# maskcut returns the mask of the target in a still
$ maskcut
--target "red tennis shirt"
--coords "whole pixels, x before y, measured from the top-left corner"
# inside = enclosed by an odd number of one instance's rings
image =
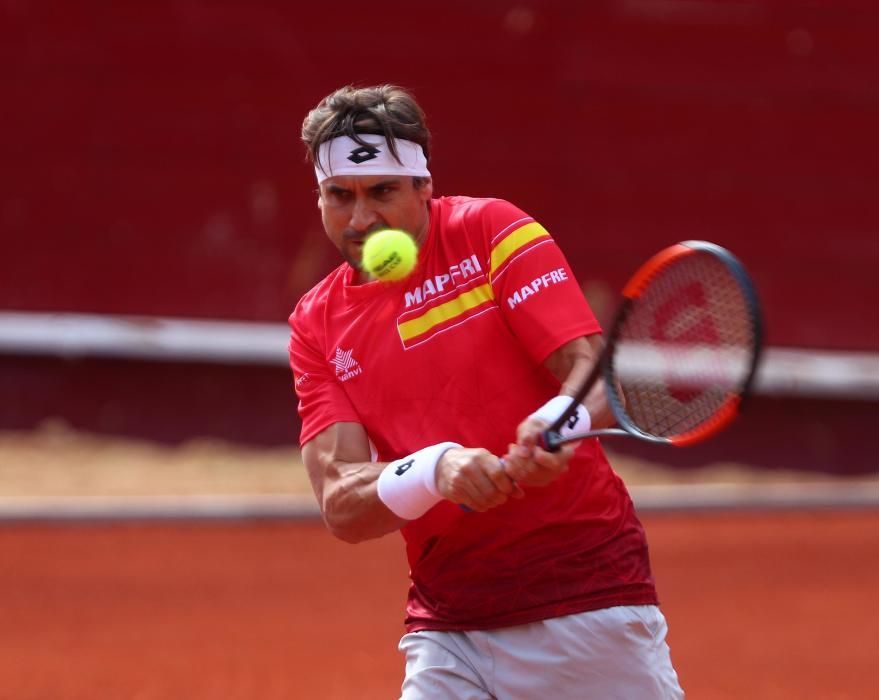
[[[302,297],[291,317],[290,355],[302,422],[301,445],[335,422],[359,422],[370,437],[376,461],[392,461],[436,442],[451,441],[504,454],[520,422],[559,391],[559,382],[541,365],[548,355],[567,341],[601,331],[561,251],[544,228],[516,207],[502,200],[447,197],[432,200],[429,232],[413,274],[402,282],[351,284],[353,269],[344,263]],[[526,495],[484,513],[468,513],[446,500],[402,528],[412,578],[406,610],[406,629],[481,629],[501,627],[605,607],[656,602],[645,537],[624,484],[609,465],[597,439],[582,442],[566,473],[548,487],[525,488]]]

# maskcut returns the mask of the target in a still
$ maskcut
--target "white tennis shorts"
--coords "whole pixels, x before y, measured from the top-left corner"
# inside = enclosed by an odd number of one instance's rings
[[[398,648],[406,655],[406,671],[400,700],[591,700],[676,700],[684,697],[666,643],[667,626],[665,618],[656,606],[622,606],[545,620],[529,624],[492,630],[456,632],[424,631],[405,634]]]

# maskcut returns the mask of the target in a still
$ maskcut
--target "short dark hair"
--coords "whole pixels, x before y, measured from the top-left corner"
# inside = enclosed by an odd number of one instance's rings
[[[338,136],[347,136],[362,145],[368,145],[357,134],[372,134],[385,136],[394,159],[400,160],[395,145],[395,139],[408,140],[420,145],[428,162],[430,157],[430,133],[427,127],[425,114],[410,92],[396,85],[385,84],[376,86],[358,88],[350,85],[340,88],[323,99],[306,117],[303,122],[301,136],[307,148],[309,160],[320,168],[318,149],[322,143]]]

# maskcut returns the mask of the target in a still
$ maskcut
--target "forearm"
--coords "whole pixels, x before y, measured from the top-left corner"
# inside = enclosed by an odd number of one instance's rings
[[[347,542],[356,542],[377,538],[399,529],[407,521],[397,516],[380,500],[377,490],[377,481],[386,463],[347,463],[343,465],[333,465],[328,469],[322,492],[318,497],[324,521],[333,535]]]
[[[557,350],[548,357],[545,364],[561,383],[560,395],[574,396],[592,370],[601,354],[602,344],[600,335],[594,335],[577,339],[568,343]],[[606,390],[604,380],[600,378],[582,401],[591,418],[592,428],[603,428],[612,425],[615,421],[607,400]]]
[[[303,446],[302,455],[326,526],[334,536],[351,543],[379,537],[398,529],[406,522],[390,511],[378,497],[377,480],[386,464],[371,462],[368,438],[361,425],[353,423],[338,423],[331,426]]]
[[[566,397],[574,397],[593,369],[601,351],[601,339],[598,335],[578,338],[553,351],[543,364],[561,383],[559,394],[529,415],[518,425],[516,435],[517,444],[511,446],[504,458],[506,472],[517,483],[530,486],[541,486],[554,482],[567,468],[568,461],[575,450],[571,444],[563,445],[557,451],[549,452],[538,448],[541,433],[569,409],[570,401]],[[589,415],[578,407],[574,426],[567,425],[564,429],[580,432],[610,425],[614,419],[608,405],[602,382],[598,382],[599,388],[594,388],[581,401]]]

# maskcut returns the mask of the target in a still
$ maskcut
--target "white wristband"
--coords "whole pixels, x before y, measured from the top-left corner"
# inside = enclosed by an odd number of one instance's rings
[[[442,499],[436,486],[435,469],[442,456],[449,449],[462,447],[458,443],[444,442],[421,449],[406,457],[389,463],[379,476],[377,486],[379,498],[390,510],[400,517],[410,520],[418,518]]]
[[[550,425],[556,420],[567,410],[571,403],[571,397],[561,395],[552,398],[530,416],[546,421]],[[558,432],[563,438],[575,433],[582,433],[591,429],[591,417],[586,408],[582,404],[578,404],[576,410],[562,426]]]

